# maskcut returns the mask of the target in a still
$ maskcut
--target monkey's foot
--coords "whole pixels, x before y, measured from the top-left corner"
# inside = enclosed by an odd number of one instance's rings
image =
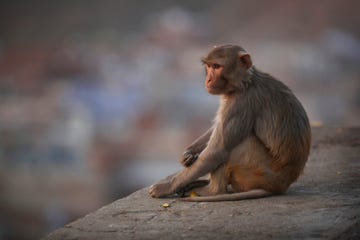
[[[178,191],[177,192],[178,195],[182,197],[187,196],[192,192],[193,192],[192,190],[201,188],[209,184],[209,180],[197,180],[187,185]]]
[[[197,159],[199,155],[199,154],[192,153],[191,151],[186,151],[183,153],[182,160],[181,158],[180,162],[183,166],[188,167],[192,165]]]
[[[221,191],[220,189],[209,186],[211,185],[206,185],[206,186],[193,189],[191,192],[191,193],[195,193],[195,195],[200,196],[211,196],[221,194],[227,193],[227,191],[225,190]]]
[[[192,191],[193,192],[197,195],[200,196],[205,196],[214,195],[210,193],[210,189],[209,186],[206,186],[204,187],[197,188]]]
[[[159,183],[151,186],[149,190],[149,194],[153,197],[155,198],[159,198],[167,196],[173,194],[173,192],[171,188],[171,184],[170,182],[167,182],[163,183]]]

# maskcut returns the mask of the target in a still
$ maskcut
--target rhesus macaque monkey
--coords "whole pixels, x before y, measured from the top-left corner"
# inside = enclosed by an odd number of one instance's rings
[[[215,46],[203,60],[206,70],[205,87],[210,94],[219,95],[221,99],[219,108],[212,127],[203,135],[187,148],[180,162],[185,166],[183,170],[168,180],[151,186],[149,193],[153,197],[159,198],[190,190],[190,186],[205,185],[198,178],[210,172],[210,180],[205,182],[206,186],[199,187],[192,190],[199,196],[183,198],[189,201],[221,201],[257,198],[284,193],[302,172],[309,154],[311,138],[311,131],[308,118],[301,104],[288,87],[270,75],[262,72],[253,66],[250,55],[241,47],[234,45]]]

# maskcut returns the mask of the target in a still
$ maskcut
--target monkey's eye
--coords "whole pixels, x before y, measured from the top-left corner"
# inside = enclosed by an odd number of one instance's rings
[[[214,63],[212,66],[213,69],[218,69],[222,66],[220,64]]]

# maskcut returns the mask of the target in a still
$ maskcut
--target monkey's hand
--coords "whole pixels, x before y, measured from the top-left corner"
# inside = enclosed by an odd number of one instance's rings
[[[151,186],[149,190],[149,194],[153,197],[155,198],[159,198],[164,197],[170,195],[174,193],[172,189],[171,184],[170,182],[165,182],[163,183],[159,183]]]
[[[188,150],[184,152],[181,159],[180,158],[180,162],[183,166],[188,167],[192,165],[197,159],[199,155],[194,153],[189,150]]]

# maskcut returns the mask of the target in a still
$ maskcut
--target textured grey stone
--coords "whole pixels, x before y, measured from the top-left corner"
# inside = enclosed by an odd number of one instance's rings
[[[50,240],[101,239],[248,239],[360,239],[360,128],[323,128],[313,129],[313,145],[310,157],[304,173],[296,183],[292,185],[286,195],[253,200],[248,200],[233,202],[199,203],[180,202],[172,199],[153,199],[149,197],[147,188],[138,191],[125,198],[119,200],[57,230],[44,239]],[[170,207],[164,208],[163,203],[170,203]]]

